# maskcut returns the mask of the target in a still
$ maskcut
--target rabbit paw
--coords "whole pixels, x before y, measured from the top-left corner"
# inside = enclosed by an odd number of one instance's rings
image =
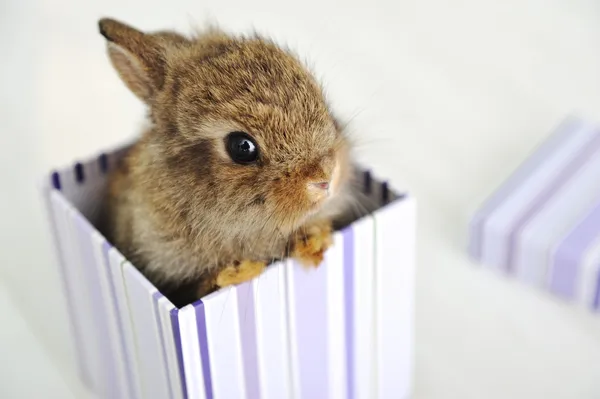
[[[236,262],[225,267],[219,272],[216,278],[216,286],[221,287],[240,284],[250,280],[260,275],[266,267],[266,262],[245,260],[240,262]]]
[[[309,267],[318,267],[324,259],[324,253],[329,247],[333,245],[332,228],[330,222],[322,221],[317,223],[308,225],[300,230],[294,239],[293,246],[292,257],[296,259],[303,265]]]

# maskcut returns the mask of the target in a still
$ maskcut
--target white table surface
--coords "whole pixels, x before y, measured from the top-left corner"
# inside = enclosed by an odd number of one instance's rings
[[[290,5],[274,0],[245,1],[187,0],[169,4],[164,1],[128,1],[23,0],[0,3],[0,127],[1,235],[0,262],[0,398],[85,398],[73,377],[70,349],[54,260],[35,182],[47,169],[112,146],[135,135],[144,109],[123,87],[109,65],[95,24],[100,16],[114,16],[146,29],[174,27],[185,29],[215,18],[224,26],[241,31],[253,26],[289,44],[308,58],[325,81],[335,107],[353,118],[354,133],[361,139],[360,156],[401,188],[409,187],[420,201],[415,393],[414,399],[600,398],[600,318],[474,266],[464,254],[467,213],[498,184],[566,114],[573,112],[600,122],[600,3],[595,0],[460,0],[408,0],[338,5],[324,0],[307,0]]]

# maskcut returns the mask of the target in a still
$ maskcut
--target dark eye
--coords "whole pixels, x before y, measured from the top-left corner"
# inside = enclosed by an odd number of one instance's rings
[[[258,147],[254,140],[246,133],[242,132],[231,132],[226,138],[226,146],[228,154],[234,162],[242,164],[247,164],[255,162],[258,158]]]

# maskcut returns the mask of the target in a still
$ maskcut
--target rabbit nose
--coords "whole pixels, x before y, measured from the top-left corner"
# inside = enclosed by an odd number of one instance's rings
[[[322,181],[318,182],[312,182],[307,184],[308,193],[311,198],[314,202],[320,202],[326,199],[329,195],[329,189],[330,183],[327,181]]]
[[[320,182],[316,183],[310,183],[314,186],[319,189],[326,190],[330,189],[329,188],[329,182]]]

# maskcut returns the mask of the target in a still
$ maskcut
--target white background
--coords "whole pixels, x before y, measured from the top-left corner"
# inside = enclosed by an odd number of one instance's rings
[[[464,249],[468,211],[505,178],[566,114],[574,112],[600,122],[600,2],[593,0],[406,0],[336,4],[326,0],[278,1],[149,1],[3,0],[0,4],[0,183],[0,245],[0,396],[4,398],[84,398],[68,371],[70,352],[54,260],[36,183],[50,167],[62,165],[111,147],[136,135],[144,108],[128,93],[108,64],[96,23],[101,16],[116,17],[144,29],[176,28],[186,30],[213,19],[226,28],[244,32],[253,27],[289,45],[308,59],[325,82],[335,107],[353,120],[353,132],[361,139],[360,156],[401,188],[409,187],[420,201],[415,398],[514,398],[567,399],[600,398],[600,316],[594,317],[547,296],[478,268],[467,260]]]

